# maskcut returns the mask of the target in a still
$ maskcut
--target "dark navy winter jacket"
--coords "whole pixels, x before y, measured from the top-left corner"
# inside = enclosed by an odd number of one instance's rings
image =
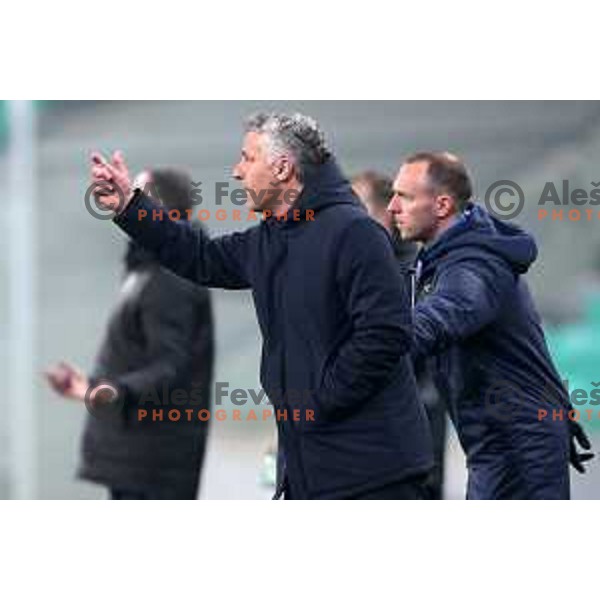
[[[523,275],[537,257],[536,244],[531,236],[516,226],[493,218],[481,206],[471,204],[454,225],[447,230],[431,245],[422,249],[417,259],[417,302],[415,312],[415,357],[432,361],[438,387],[444,396],[467,458],[469,476],[467,496],[471,498],[566,498],[569,493],[568,469],[569,451],[567,424],[562,420],[552,420],[552,409],[568,407],[568,397],[548,352],[540,320]],[[540,418],[539,409],[547,410],[548,418]]]
[[[114,221],[139,243],[156,254],[161,263],[179,275],[206,286],[233,289],[251,288],[263,339],[261,383],[275,408],[313,409],[314,421],[286,419],[277,422],[285,459],[289,489],[293,498],[343,498],[428,471],[432,465],[431,441],[425,414],[418,401],[410,354],[413,340],[410,295],[399,273],[388,234],[367,215],[333,160],[308,172],[303,190],[294,208],[314,211],[314,221],[269,219],[245,231],[211,239],[184,222],[138,220],[138,210],[157,208],[140,192]]]

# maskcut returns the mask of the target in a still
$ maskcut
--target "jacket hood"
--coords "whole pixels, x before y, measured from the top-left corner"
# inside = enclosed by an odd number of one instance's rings
[[[482,206],[470,203],[457,222],[442,234],[432,245],[421,250],[418,258],[422,263],[422,269],[434,266],[437,262],[451,253],[448,257],[453,262],[458,259],[487,256],[498,258],[509,264],[514,273],[519,274],[525,273],[537,257],[537,246],[532,236],[517,225],[499,220],[487,212]]]
[[[341,171],[334,158],[329,158],[324,164],[308,166],[305,173],[303,189],[292,208],[300,211],[301,218],[297,220],[278,221],[274,216],[266,220],[284,226],[290,226],[301,222],[305,220],[307,210],[311,210],[315,213],[337,204],[348,204],[353,205],[361,209],[366,210],[360,200],[354,193],[350,183]]]

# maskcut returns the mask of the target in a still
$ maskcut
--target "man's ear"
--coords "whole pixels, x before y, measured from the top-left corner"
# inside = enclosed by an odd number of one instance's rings
[[[275,160],[273,167],[273,178],[277,183],[281,183],[289,181],[293,177],[295,168],[293,163],[287,155],[282,155]]]
[[[456,201],[452,196],[448,195],[440,195],[436,197],[436,209],[437,217],[441,219],[445,219],[451,216],[456,210]]]

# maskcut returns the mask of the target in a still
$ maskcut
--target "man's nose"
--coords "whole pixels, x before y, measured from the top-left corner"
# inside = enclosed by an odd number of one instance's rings
[[[242,172],[239,162],[233,168],[233,178],[237,180],[241,180],[243,179]]]
[[[391,213],[397,213],[401,212],[400,209],[400,203],[396,195],[393,195],[387,207],[387,211]]]

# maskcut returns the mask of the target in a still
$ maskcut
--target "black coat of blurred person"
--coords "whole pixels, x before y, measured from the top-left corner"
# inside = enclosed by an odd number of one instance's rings
[[[370,216],[384,227],[388,232],[392,240],[395,254],[402,270],[410,279],[419,246],[413,242],[402,240],[397,228],[393,226],[392,215],[387,209],[393,194],[393,180],[384,174],[369,170],[358,174],[351,180],[354,191],[364,204]],[[426,360],[421,360],[414,366],[418,384],[419,397],[424,404],[431,427],[433,442],[435,466],[425,484],[427,497],[434,500],[443,499],[444,458],[447,436],[447,422],[445,404],[436,389]]]
[[[150,253],[130,241],[125,257],[125,272],[119,296],[110,318],[104,339],[89,377],[73,366],[63,362],[47,372],[49,383],[61,395],[83,401],[89,388],[102,379],[114,384],[124,398],[119,410],[88,412],[82,442],[82,454],[77,476],[108,487],[111,499],[196,499],[210,421],[197,419],[197,412],[208,407],[212,380],[214,349],[212,309],[209,291],[182,279],[160,266]],[[173,169],[154,169],[138,175],[137,184],[167,208],[183,211],[191,207],[191,180],[187,173]],[[184,416],[186,408],[193,408],[193,418],[173,421],[168,418],[168,411],[175,408]],[[188,400],[173,402],[174,389]],[[142,405],[149,415],[141,419],[137,410]],[[154,419],[152,410],[162,410],[162,420]]]

